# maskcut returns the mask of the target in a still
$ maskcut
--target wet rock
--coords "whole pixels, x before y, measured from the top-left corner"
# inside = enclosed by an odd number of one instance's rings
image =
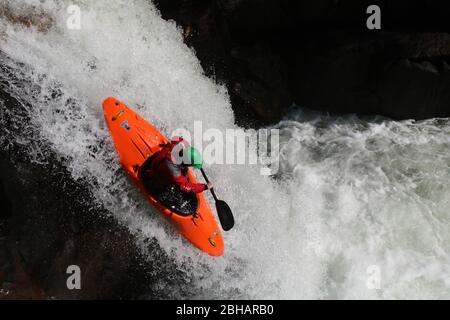
[[[154,282],[159,280],[163,281],[169,277],[175,281],[183,281],[177,278],[176,267],[155,243],[149,243],[149,255],[158,255],[158,264],[149,263],[138,246],[136,239],[125,226],[120,225],[102,206],[94,201],[86,184],[81,181],[75,181],[60,160],[44,145],[39,146],[46,156],[43,163],[31,161],[27,154],[28,148],[27,144],[14,144],[9,143],[26,131],[27,137],[23,136],[18,140],[30,139],[36,143],[40,140],[34,137],[34,132],[23,130],[27,125],[24,115],[18,116],[23,105],[3,90],[1,78],[4,74],[0,73],[0,97],[5,105],[0,117],[2,139],[0,145],[0,299],[91,299],[161,297],[157,290],[153,290]],[[81,268],[82,290],[69,290],[66,285],[68,274],[66,273],[68,265],[77,265]]]
[[[89,194],[67,176],[62,177],[60,167],[58,171],[59,178],[53,177],[47,172],[48,168],[27,162],[11,162],[1,153],[0,161],[1,183],[6,190],[1,198],[11,204],[10,214],[4,221],[8,231],[0,245],[0,286],[3,290],[3,298],[13,299],[41,299],[53,297],[66,299],[79,298],[89,299],[100,298],[117,298],[130,297],[137,298],[141,295],[151,292],[151,282],[144,284],[149,270],[142,266],[142,258],[133,238],[125,228],[120,226],[99,209],[93,212],[90,207],[91,200]],[[69,265],[79,265],[82,271],[82,290],[69,290],[66,285],[67,276],[66,271]],[[57,183],[63,179],[68,189],[61,188]],[[82,199],[87,203],[76,203],[75,198]],[[78,232],[74,232],[72,225],[77,225]]]
[[[322,45],[309,42],[305,52],[300,52],[294,68],[297,80],[291,82],[296,101],[299,105],[330,112],[343,113],[379,114],[396,119],[414,118],[419,119],[450,116],[450,95],[446,89],[450,83],[450,75],[446,67],[450,49],[450,37],[446,34],[435,33],[425,34],[382,33],[378,35],[366,36],[356,42],[352,39],[336,42],[324,49]],[[340,32],[330,36],[335,39],[343,39],[344,35]]]
[[[241,10],[242,1],[199,1],[173,0],[171,1],[157,1],[157,6],[161,11],[164,18],[174,20],[183,28],[186,43],[195,49],[197,55],[206,73],[228,87],[232,104],[234,108],[237,123],[243,126],[253,126],[280,117],[282,113],[290,104],[292,100],[287,85],[287,72],[280,56],[264,38],[260,41],[238,41],[234,40],[236,23],[243,23],[243,20],[229,20],[236,15],[236,10]],[[260,25],[256,22],[255,27]]]
[[[292,103],[312,109],[336,113],[378,114],[397,119],[413,118],[450,117],[450,100],[447,88],[450,84],[448,74],[450,43],[448,33],[450,24],[445,16],[445,1],[414,3],[402,0],[344,2],[331,0],[311,1],[267,0],[172,0],[155,2],[165,18],[175,20],[184,30],[186,44],[194,48],[206,73],[227,85],[238,125],[253,126],[278,121]],[[372,4],[379,4],[382,14],[382,30],[373,32],[366,29],[366,8]]]

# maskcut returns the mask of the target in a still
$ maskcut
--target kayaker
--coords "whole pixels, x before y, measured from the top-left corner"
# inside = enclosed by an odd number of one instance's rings
[[[155,156],[146,172],[145,179],[149,179],[154,186],[162,189],[168,186],[178,186],[183,192],[190,193],[200,193],[213,187],[211,181],[207,184],[190,182],[188,176],[188,168],[192,167],[197,169],[201,169],[203,165],[201,155],[198,150],[190,146],[188,142],[181,137],[175,137],[168,143],[162,146],[161,151]]]

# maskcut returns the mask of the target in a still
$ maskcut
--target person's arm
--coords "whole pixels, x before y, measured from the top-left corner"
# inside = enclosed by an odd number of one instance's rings
[[[170,173],[174,182],[179,186],[181,190],[185,192],[189,192],[200,193],[206,190],[209,187],[205,184],[199,183],[193,183],[189,181],[188,177],[183,175],[180,171],[180,168],[172,162],[166,159],[165,159],[163,163],[164,165]]]
[[[186,177],[182,175],[177,177],[176,176],[175,180],[180,188],[185,192],[189,192],[200,193],[204,191],[208,188],[206,184],[198,183],[193,183],[189,181],[187,177]]]

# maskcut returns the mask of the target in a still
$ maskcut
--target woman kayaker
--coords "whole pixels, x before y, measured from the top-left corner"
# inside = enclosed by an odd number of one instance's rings
[[[156,154],[147,170],[144,176],[157,189],[163,189],[170,186],[178,186],[181,191],[188,193],[200,193],[213,187],[211,181],[207,184],[190,182],[188,178],[188,168],[191,167],[198,169],[202,169],[202,157],[198,150],[190,146],[188,142],[181,137],[175,137],[168,143],[162,146],[161,151]]]

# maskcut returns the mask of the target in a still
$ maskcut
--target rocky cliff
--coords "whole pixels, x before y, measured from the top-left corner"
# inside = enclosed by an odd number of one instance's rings
[[[450,24],[445,14],[445,1],[438,1],[417,3],[403,0],[367,1],[339,1],[331,0],[309,1],[271,0],[161,0],[156,2],[164,18],[174,20],[183,28],[186,43],[194,48],[206,72],[227,85],[238,122],[243,125],[278,121],[292,103],[312,109],[338,113],[378,114],[397,119],[413,118],[450,117],[450,94],[448,88],[450,84]],[[369,31],[366,26],[366,9],[371,4],[378,4],[381,10],[382,30]]]

